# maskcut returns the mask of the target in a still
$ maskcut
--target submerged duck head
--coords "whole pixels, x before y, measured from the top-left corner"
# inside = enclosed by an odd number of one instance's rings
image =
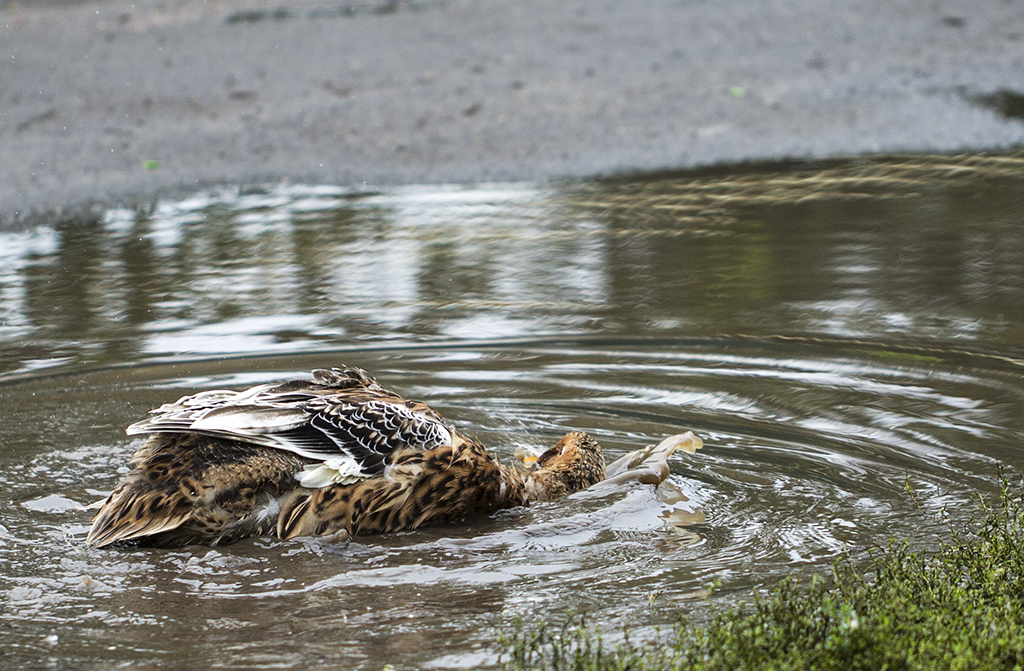
[[[532,501],[550,501],[571,493],[585,489],[605,479],[605,464],[602,449],[595,439],[585,432],[572,432],[567,434],[552,447],[538,457],[536,463],[536,470],[531,473],[526,483],[527,498]]]

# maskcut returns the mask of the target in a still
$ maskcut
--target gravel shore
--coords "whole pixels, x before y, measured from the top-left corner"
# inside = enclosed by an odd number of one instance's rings
[[[999,149],[1024,144],[1024,3],[999,0],[866,0],[825,4],[811,0],[498,1],[340,2],[329,0],[112,0],[104,3],[63,5],[10,4],[0,11],[0,217],[6,224],[112,204],[130,205],[212,184],[281,181],[351,185],[572,179],[637,171],[690,167],[737,161],[844,156],[868,153]]]

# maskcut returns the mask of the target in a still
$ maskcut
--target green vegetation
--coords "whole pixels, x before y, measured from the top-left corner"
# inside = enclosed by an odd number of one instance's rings
[[[677,669],[721,670],[754,669],[839,669],[843,671],[942,669],[980,671],[990,669],[1024,669],[1024,511],[1020,494],[1012,494],[1004,479],[1001,495],[993,506],[979,501],[979,513],[971,524],[951,528],[935,553],[912,552],[905,544],[894,544],[871,554],[867,576],[845,561],[834,564],[830,581],[815,577],[806,586],[789,579],[767,596],[739,608],[717,613],[709,624],[700,627],[682,620],[670,635],[654,641],[608,645],[597,631],[574,619],[559,627],[543,626],[530,630],[517,621],[501,641],[506,648],[506,669],[540,669],[553,671]]]

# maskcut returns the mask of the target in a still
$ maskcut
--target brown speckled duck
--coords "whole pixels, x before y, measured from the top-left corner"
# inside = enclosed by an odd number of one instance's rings
[[[157,546],[227,543],[251,536],[270,535],[285,539],[299,536],[356,535],[397,531],[450,522],[465,517],[557,498],[587,487],[606,478],[601,446],[585,432],[571,432],[539,457],[533,472],[498,463],[480,443],[465,437],[423,402],[409,401],[381,387],[367,372],[356,368],[312,371],[312,379],[262,385],[240,392],[216,390],[185,397],[152,411],[150,417],[127,428],[128,435],[151,434],[132,458],[133,470],[100,506],[86,541],[100,547],[124,540]]]

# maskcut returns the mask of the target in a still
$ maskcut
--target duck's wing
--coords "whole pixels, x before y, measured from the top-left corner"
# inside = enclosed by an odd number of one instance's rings
[[[308,426],[288,433],[288,438],[294,444],[301,443],[309,451],[311,442],[319,441],[316,446],[323,464],[314,468],[308,468],[300,481],[306,487],[319,487],[335,483],[349,483],[381,473],[393,454],[406,448],[427,452],[446,445],[453,445],[453,430],[424,404],[391,399],[353,400],[338,398],[328,400],[324,408],[312,416]],[[323,442],[325,436],[330,444]]]
[[[285,450],[322,463],[319,473],[307,472],[302,481],[304,485],[315,487],[333,483],[359,480],[381,473],[389,456],[397,450],[409,447],[427,451],[453,442],[453,430],[425,404],[405,400],[373,383],[348,386],[321,384],[325,371],[314,371],[314,382],[297,381],[278,385],[263,385],[240,392],[216,390],[185,397],[152,411],[150,417],[127,427],[128,435],[155,433],[196,433]]]

